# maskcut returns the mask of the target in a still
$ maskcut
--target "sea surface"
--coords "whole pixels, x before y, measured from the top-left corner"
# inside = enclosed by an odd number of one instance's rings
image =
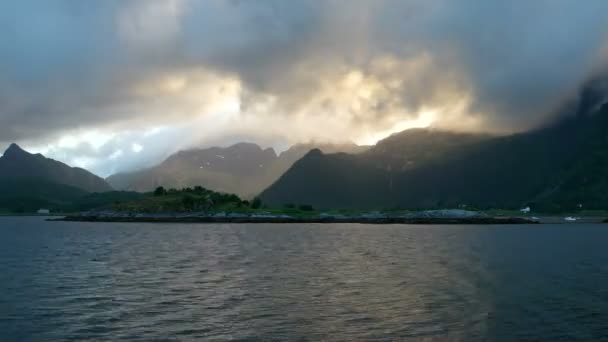
[[[276,341],[290,340],[303,341],[414,340],[431,341],[608,341],[608,225],[438,226],[323,224],[165,224],[45,222],[42,218],[0,217],[0,341]]]

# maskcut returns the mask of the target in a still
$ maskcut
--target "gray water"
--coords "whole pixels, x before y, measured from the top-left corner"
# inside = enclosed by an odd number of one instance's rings
[[[487,226],[385,226],[346,224],[324,225],[305,224],[283,225],[249,224],[243,225],[74,223],[46,222],[39,218],[0,218],[0,341],[205,340],[460,340],[464,341],[563,340],[608,340],[608,227],[601,225]]]

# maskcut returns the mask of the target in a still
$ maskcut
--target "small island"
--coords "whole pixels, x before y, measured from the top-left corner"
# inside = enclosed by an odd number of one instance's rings
[[[121,202],[119,201],[90,210],[49,220],[88,222],[113,222],[188,223],[352,223],[375,224],[535,224],[539,221],[524,217],[508,216],[492,216],[480,211],[454,209],[411,211],[401,210],[320,210],[316,210],[310,205],[287,204],[280,208],[266,207],[258,197],[251,201],[243,200],[236,195],[216,192],[198,186],[193,188],[186,188],[179,190],[159,187],[153,192]]]

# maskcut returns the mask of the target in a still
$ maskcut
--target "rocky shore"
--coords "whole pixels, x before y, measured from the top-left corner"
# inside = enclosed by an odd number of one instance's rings
[[[435,210],[417,212],[399,215],[375,212],[347,215],[322,213],[305,217],[299,217],[282,214],[258,213],[254,214],[234,213],[152,213],[148,214],[138,213],[126,213],[106,211],[86,212],[76,215],[57,218],[50,220],[86,222],[138,222],[161,223],[352,223],[375,224],[532,224],[539,223],[538,221],[520,217],[494,217],[478,212],[459,210]]]

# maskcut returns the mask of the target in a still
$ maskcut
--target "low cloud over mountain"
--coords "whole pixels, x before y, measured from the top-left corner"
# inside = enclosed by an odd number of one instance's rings
[[[179,149],[208,144],[228,144],[248,139],[266,146],[283,147],[295,142],[352,140],[366,145],[408,127],[434,126],[448,129],[505,132],[531,128],[564,111],[564,105],[575,100],[579,87],[607,67],[608,2],[600,0],[507,1],[389,0],[367,1],[188,1],[119,1],[19,0],[0,3],[0,142],[19,141],[29,148],[107,174],[149,165]],[[171,147],[154,142],[172,139]]]

